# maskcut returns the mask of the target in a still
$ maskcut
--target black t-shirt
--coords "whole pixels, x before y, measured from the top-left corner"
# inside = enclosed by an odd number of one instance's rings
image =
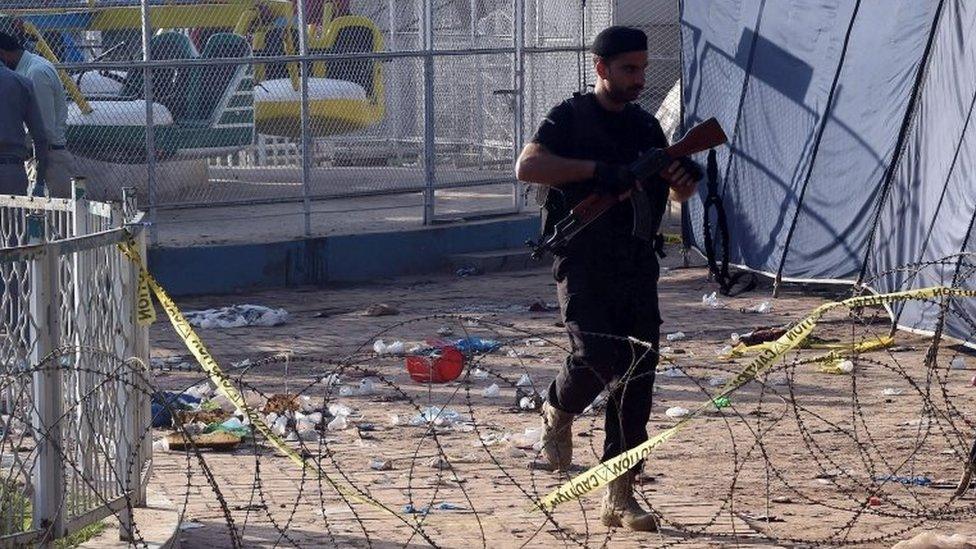
[[[553,154],[568,158],[599,161],[616,164],[630,164],[650,148],[663,148],[668,146],[665,134],[656,118],[635,104],[630,104],[621,112],[606,111],[599,103],[593,93],[577,94],[553,108],[548,114],[532,139]],[[603,252],[631,254],[633,249],[650,248],[652,244],[633,238],[633,210],[629,200],[618,204],[598,220],[577,235],[565,251],[557,252],[557,260],[565,256],[575,255],[606,256]],[[550,189],[547,206],[549,216],[555,216],[557,221],[596,187],[597,181],[590,180]],[[668,185],[659,177],[644,184],[653,205],[662,210],[667,201]]]

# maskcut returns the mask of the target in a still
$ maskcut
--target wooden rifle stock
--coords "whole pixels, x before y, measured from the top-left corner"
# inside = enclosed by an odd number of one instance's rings
[[[727,136],[715,118],[710,118],[689,130],[684,137],[666,149],[653,149],[644,154],[628,167],[635,180],[647,180],[655,174],[659,174],[675,160],[716,147],[727,142]],[[540,243],[530,241],[526,242],[532,249],[532,258],[539,259],[547,252],[563,246],[584,228],[597,219],[617,203],[628,198],[630,191],[618,196],[596,193],[592,193],[577,204],[566,217],[555,224],[554,234]]]

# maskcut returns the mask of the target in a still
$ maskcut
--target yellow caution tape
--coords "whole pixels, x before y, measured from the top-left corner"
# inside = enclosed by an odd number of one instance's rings
[[[175,303],[147,270],[143,267],[140,255],[134,241],[130,238],[126,243],[118,244],[122,253],[137,265],[140,270],[140,294],[138,319],[155,317],[155,310],[150,316],[149,309],[153,308],[151,299],[143,300],[141,287],[144,280],[147,290],[151,290],[165,311],[177,333],[205,371],[220,393],[236,406],[238,412],[247,417],[254,429],[267,439],[278,451],[303,468],[307,467],[318,471],[319,475],[341,494],[356,501],[370,505],[394,515],[394,512],[374,501],[362,497],[357,493],[333,481],[321,468],[318,464],[307,462],[270,429],[259,413],[248,406],[243,396],[219,366],[202,341],[182,314]]]
[[[157,319],[157,314],[152,302],[152,296],[149,281],[149,273],[144,269],[140,265],[137,307],[137,321],[140,326],[148,326],[154,323]]]
[[[758,354],[737,377],[730,381],[710,400],[704,403],[684,417],[673,427],[662,432],[636,447],[597,465],[568,481],[542,499],[536,507],[550,510],[562,503],[576,499],[605,485],[635,466],[656,448],[670,439],[693,420],[699,414],[714,407],[713,401],[727,396],[770,368],[789,351],[799,346],[815,328],[820,318],[831,310],[843,307],[853,308],[884,304],[909,299],[923,299],[941,297],[976,297],[976,291],[938,286],[915,290],[850,298],[839,302],[826,303],[818,307],[808,316],[792,327],[777,340],[765,344]]]
[[[804,362],[821,363],[820,371],[825,373],[836,374],[842,374],[846,373],[839,368],[839,364],[845,360],[851,355],[855,355],[887,348],[894,344],[894,338],[887,336],[870,339],[852,345],[846,344],[835,344],[831,347],[836,349],[827,354],[816,357]]]

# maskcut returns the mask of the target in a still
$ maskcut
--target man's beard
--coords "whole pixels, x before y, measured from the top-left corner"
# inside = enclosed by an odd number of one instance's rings
[[[633,87],[621,91],[615,90],[611,90],[611,97],[615,102],[622,103],[626,103],[634,101],[639,98],[640,94],[643,89],[642,87]]]

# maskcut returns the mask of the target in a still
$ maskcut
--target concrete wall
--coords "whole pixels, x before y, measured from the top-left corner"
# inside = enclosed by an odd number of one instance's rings
[[[149,253],[149,269],[171,295],[220,294],[256,289],[339,282],[359,282],[394,276],[447,270],[449,266],[448,255],[493,250],[523,248],[526,239],[538,237],[540,219],[535,215],[523,215],[501,219],[382,233],[343,235],[274,243],[178,248],[152,248]]]

